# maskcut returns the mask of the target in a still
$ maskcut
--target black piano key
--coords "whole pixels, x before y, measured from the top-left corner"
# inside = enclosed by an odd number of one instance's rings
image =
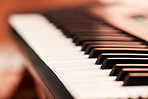
[[[68,18],[64,17],[66,18],[56,19],[55,22],[56,24],[60,24],[62,26],[65,24],[72,24],[72,23],[74,24],[78,24],[81,23],[79,24],[83,23],[88,24],[99,23],[87,18],[81,17],[81,20],[79,17],[71,19],[73,18],[71,17],[66,17]],[[83,19],[82,20],[82,18],[83,18]],[[100,23],[101,23],[101,22],[100,21]]]
[[[81,23],[86,24],[96,24],[94,23],[98,24],[98,22],[92,20],[87,18],[81,17],[71,18],[73,17],[64,17],[66,18],[56,19],[55,19],[51,21],[57,24],[55,25],[61,25],[62,26],[66,24],[80,24],[78,23],[83,24]],[[83,20],[81,19],[78,18],[83,18]],[[99,23],[101,23],[100,21]]]
[[[87,46],[86,51],[85,49],[85,54],[89,54],[93,48],[147,48],[147,45],[113,45],[109,44],[111,45],[91,45]]]
[[[132,64],[130,63],[139,64],[148,64],[148,58],[107,58],[103,63],[101,67],[101,69],[112,69],[115,64]]]
[[[148,85],[148,73],[129,73],[125,78],[123,86],[133,86],[138,85],[136,86],[141,85]]]
[[[118,44],[123,45],[140,45],[143,43],[141,42],[135,41],[131,41],[127,42],[126,40],[126,42],[122,41],[88,41],[84,42],[84,44],[82,45],[82,49],[80,50],[84,51],[87,47],[87,46],[92,45],[97,45],[95,44],[100,45],[110,45],[108,44],[115,45],[120,45]]]
[[[78,30],[76,31],[80,30],[81,31],[87,29],[91,29],[89,30],[96,29],[105,30],[107,27],[102,26],[98,24],[97,25],[95,24],[85,24],[85,25],[81,23],[77,24],[64,24],[61,28],[65,31],[69,33],[73,33],[74,34],[79,32],[69,32],[72,30],[76,30],[74,31]],[[90,32],[80,32],[81,34],[88,33]],[[91,33],[92,33],[92,32],[91,31]]]
[[[148,64],[115,64],[112,69],[109,75],[110,76],[117,76],[117,75],[122,68],[148,68]]]
[[[99,29],[101,28],[93,29],[86,29],[82,28],[84,29],[75,29],[65,30],[64,32],[66,36],[71,37],[76,33],[115,33],[113,32],[119,33],[117,32],[122,33],[120,31],[107,29],[108,30],[104,29]]]
[[[76,19],[77,21],[72,22],[68,21],[62,22],[58,22],[57,25],[59,28],[64,30],[65,31],[75,33],[74,31],[76,28],[77,32],[78,30],[82,31],[86,29],[98,29],[103,28],[104,30],[104,26],[102,24],[98,24],[98,22],[95,22],[91,20],[88,20],[84,22],[85,21],[80,21]]]
[[[99,55],[97,59],[96,64],[102,64],[105,59],[108,58],[114,58],[118,57],[123,58],[129,58],[127,57],[134,58],[148,58],[148,54],[140,54],[134,53],[136,54],[132,53],[103,53]]]
[[[90,58],[97,58],[100,54],[105,53],[138,53],[141,54],[139,53],[143,54],[141,53],[146,54],[148,54],[148,49],[136,48],[95,48],[90,52],[89,57]]]
[[[122,32],[120,33],[115,33],[117,32],[111,33],[97,33],[89,32],[91,33],[87,32],[77,33],[79,32],[76,33],[73,35],[75,38],[81,36],[130,36],[127,34],[122,34]]]
[[[120,41],[121,39],[121,41],[126,40],[126,41],[129,40],[137,40],[132,37],[127,37],[113,36],[106,36],[108,35],[102,36],[93,35],[91,36],[80,36],[76,38],[72,39],[74,40],[72,41],[77,43],[78,42],[91,41],[102,41],[102,40],[106,41],[110,40],[111,41],[118,41],[116,40]],[[119,39],[120,37],[120,40]]]
[[[135,40],[139,41],[135,38],[131,37],[123,37],[111,36],[113,37],[107,36],[90,36],[92,37],[88,36],[83,36],[79,38],[75,41],[76,45],[81,45],[86,41],[137,41]]]
[[[96,28],[101,29],[113,29],[111,27],[107,27],[104,25],[97,23],[98,24],[94,23],[89,24],[83,23],[66,23],[68,24],[64,24],[64,27],[67,29],[98,29]]]
[[[123,81],[128,74],[131,73],[148,73],[148,68],[122,68],[119,72],[117,76],[116,81]]]
[[[78,33],[83,32],[90,32],[93,33],[91,32],[96,33],[112,33],[117,32],[121,33],[121,31],[114,29],[103,29],[98,28],[94,29],[70,29],[66,32],[73,33],[80,32]]]
[[[73,37],[86,36],[131,36],[127,34],[123,34],[122,32],[110,32],[112,33],[108,32],[103,33],[105,32],[75,32],[74,34],[73,32]],[[99,27],[102,28],[104,27]]]
[[[113,33],[74,33],[76,34],[72,34],[73,41],[75,41],[79,38],[83,36],[116,36],[125,37],[129,37],[129,36],[125,34]]]

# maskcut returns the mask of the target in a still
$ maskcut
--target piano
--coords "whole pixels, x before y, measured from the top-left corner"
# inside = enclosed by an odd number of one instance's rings
[[[148,98],[148,47],[147,43],[148,39],[148,27],[147,29],[148,24],[147,17],[145,13],[137,13],[141,11],[134,10],[129,7],[125,7],[125,5],[115,4],[109,5],[95,5],[86,7],[82,7],[57,11],[43,13],[25,14],[16,14],[12,15],[9,19],[9,23],[20,46],[28,63],[27,67],[30,72],[38,82],[48,98],[63,99],[74,99],[72,98],[81,99],[144,99]]]

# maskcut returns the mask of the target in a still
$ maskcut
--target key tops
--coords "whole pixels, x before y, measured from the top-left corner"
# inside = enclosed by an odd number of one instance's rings
[[[90,52],[89,57],[90,58],[96,58],[103,53],[135,53],[148,54],[148,49],[142,48],[95,48]]]
[[[116,81],[121,81],[125,79],[125,77],[127,77],[129,73],[148,73],[148,68],[122,68],[119,72],[117,76]]]
[[[112,69],[115,64],[128,64],[132,63],[139,64],[148,64],[148,58],[107,58],[102,64],[101,69]]]
[[[134,75],[130,73],[140,73],[134,68],[138,68],[142,70],[144,68],[148,68],[148,51],[146,43],[142,40],[129,34],[114,27],[106,23],[103,19],[99,18],[97,20],[90,17],[83,13],[77,12],[71,13],[71,10],[70,12],[56,13],[58,14],[52,13],[51,16],[52,22],[56,23],[56,26],[61,29],[67,37],[71,37],[72,38],[74,43],[78,46],[82,46],[82,51],[85,51],[85,54],[89,54],[89,58],[97,58],[95,63],[93,64],[102,64],[101,68],[102,72],[105,69],[112,69],[110,74],[107,75],[112,76],[118,76],[117,80],[124,80],[124,85],[138,85],[134,83],[131,82],[136,81],[138,81],[132,76]],[[127,71],[127,68],[131,68],[129,69]],[[139,72],[142,73],[143,71]]]
[[[122,68],[148,68],[148,64],[115,64],[112,69],[109,75],[112,76],[117,76],[117,75]]]
[[[127,77],[125,78],[123,86],[129,86],[142,85],[148,85],[148,73],[129,73]]]

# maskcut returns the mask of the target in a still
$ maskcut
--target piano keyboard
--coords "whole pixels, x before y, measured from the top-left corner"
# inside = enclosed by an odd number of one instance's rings
[[[45,72],[49,70],[53,71],[54,75],[56,75],[58,79],[60,86],[63,86],[63,92],[61,91],[59,96],[54,96],[54,92],[60,90],[59,84],[51,90],[51,92],[55,98],[60,98],[93,99],[115,99],[120,98],[125,99],[130,98],[134,99],[143,98],[148,98],[148,49],[145,41],[120,30],[106,23],[100,18],[95,19],[85,14],[78,10],[66,10],[68,11],[51,12],[43,15],[39,14],[28,14],[12,15],[9,22],[12,27],[20,36],[24,40],[28,47],[32,49],[32,52],[36,54],[36,57],[39,57],[42,62],[46,64],[46,69],[41,70],[45,67],[36,59],[37,64],[42,69],[38,69],[37,72]],[[47,72],[46,77],[53,75]],[[46,79],[47,82],[55,79]],[[48,86],[46,82],[44,83]],[[28,54],[28,52],[25,53]]]

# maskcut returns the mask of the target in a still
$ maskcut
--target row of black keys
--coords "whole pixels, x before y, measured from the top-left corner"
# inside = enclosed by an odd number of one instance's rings
[[[108,75],[113,76],[117,76],[117,81],[124,81],[123,85],[127,86],[132,85],[148,85],[148,47],[144,41],[126,33],[107,24],[101,19],[97,18],[98,19],[91,18],[90,16],[86,15],[79,10],[70,10],[68,11],[61,11],[48,14],[44,15],[48,18],[49,18],[50,22],[53,22],[58,28],[62,29],[64,34],[68,37],[74,38],[73,39],[73,43],[74,41],[76,45],[81,45],[82,47],[82,51],[85,51],[85,54],[89,54],[89,58],[97,58],[96,64],[102,64],[101,69],[112,69],[111,73]]]

